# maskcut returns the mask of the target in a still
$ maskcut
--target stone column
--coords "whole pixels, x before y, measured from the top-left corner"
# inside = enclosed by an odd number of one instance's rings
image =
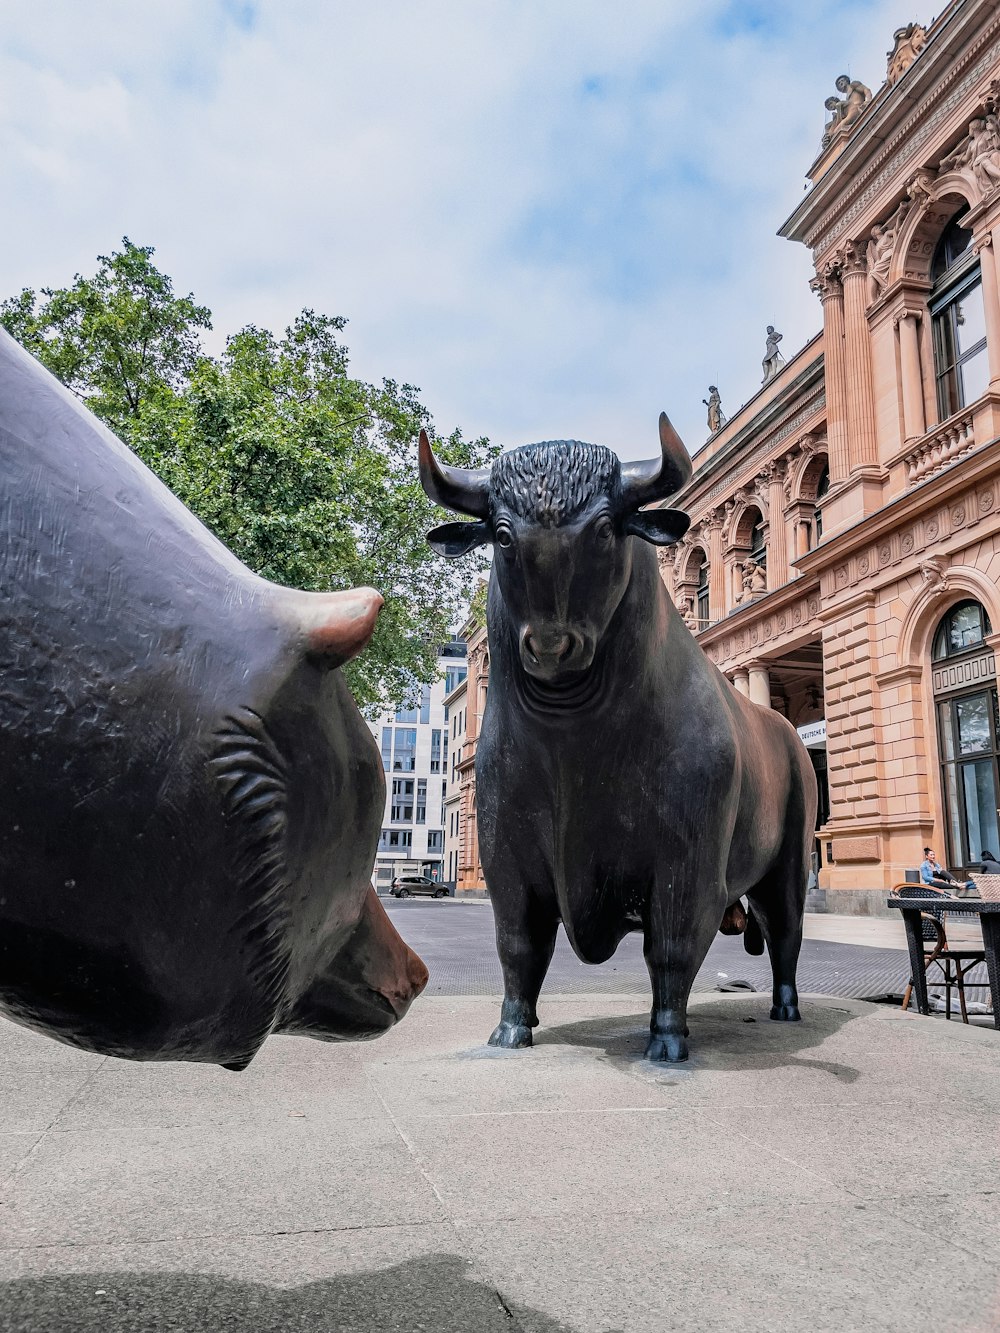
[[[925,433],[924,395],[920,361],[919,336],[918,325],[919,313],[904,309],[897,317],[899,333],[904,427],[906,441],[917,439]]]
[[[771,463],[765,471],[768,485],[768,510],[770,541],[768,555],[767,577],[769,590],[780,588],[789,581],[789,556],[786,525],[783,521],[785,498],[784,489],[785,465],[782,460]]]
[[[868,283],[864,250],[861,242],[852,242],[846,247],[843,269],[845,351],[848,445],[851,470],[877,464],[877,451],[873,413],[874,390],[869,331],[866,314]]]
[[[736,690],[741,694],[748,697],[750,693],[749,678],[749,672],[745,669],[739,669],[734,672],[733,679],[733,683]]]
[[[711,511],[704,521],[704,526],[707,530],[707,542],[709,565],[709,617],[713,622],[722,619],[726,613],[726,595],[723,538],[723,512],[717,509]]]
[[[770,709],[771,701],[769,674],[766,664],[757,662],[750,664],[748,669],[749,677],[749,698],[754,702]]]
[[[1000,383],[1000,286],[998,280],[995,251],[993,245],[993,233],[988,233],[974,245],[980,259],[982,280],[990,378],[990,388],[996,388]]]
[[[820,297],[823,307],[824,331],[824,353],[830,476],[833,483],[845,480],[850,470],[847,439],[847,428],[844,310],[844,294],[839,263],[835,261],[825,266],[809,284]]]

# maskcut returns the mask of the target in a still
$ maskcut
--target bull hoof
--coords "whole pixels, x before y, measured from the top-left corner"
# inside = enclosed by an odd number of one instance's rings
[[[533,1043],[531,1028],[522,1024],[514,1024],[502,1021],[490,1036],[488,1044],[493,1047],[508,1049],[517,1049],[531,1047]]]
[[[689,1058],[689,1050],[687,1041],[685,1036],[678,1033],[668,1033],[664,1034],[653,1034],[650,1038],[645,1053],[645,1058],[654,1062],[683,1062]]]
[[[783,1004],[781,1005],[773,1005],[770,1011],[770,1019],[777,1021],[801,1021],[801,1015],[797,1005],[793,1004]]]

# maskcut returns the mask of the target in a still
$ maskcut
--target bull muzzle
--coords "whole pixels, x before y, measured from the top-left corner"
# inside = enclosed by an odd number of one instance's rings
[[[521,630],[519,646],[521,662],[525,671],[536,679],[551,682],[570,675],[577,675],[589,668],[593,661],[594,647],[580,631],[568,627],[546,628],[537,628],[527,625]]]

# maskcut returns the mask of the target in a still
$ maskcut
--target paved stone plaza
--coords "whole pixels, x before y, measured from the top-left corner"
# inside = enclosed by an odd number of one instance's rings
[[[563,990],[543,995],[537,1045],[531,1052],[494,1052],[483,1044],[497,1017],[495,996],[434,993],[435,978],[404,1024],[375,1044],[324,1045],[297,1038],[273,1038],[243,1075],[195,1065],[136,1065],[77,1052],[7,1024],[0,1025],[3,1131],[0,1135],[0,1329],[27,1333],[118,1333],[125,1330],[238,1330],[242,1333],[344,1330],[560,1331],[789,1329],[986,1330],[1000,1327],[1000,1035],[844,998],[809,999],[800,1025],[772,1024],[766,995],[696,995],[689,1066],[653,1068],[641,1060],[647,1001],[630,982],[618,993],[571,993],[560,955],[553,976]],[[419,948],[434,931],[451,957],[491,924],[489,907],[454,903],[392,904],[394,919]]]

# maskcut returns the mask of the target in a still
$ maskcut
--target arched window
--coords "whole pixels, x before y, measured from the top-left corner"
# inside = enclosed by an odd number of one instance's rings
[[[820,539],[823,535],[823,502],[830,487],[830,469],[826,466],[819,475],[819,479],[816,483],[816,508],[813,514],[813,545],[818,547]]]
[[[749,554],[751,559],[762,568],[766,568],[767,554],[763,516],[758,511],[757,516],[750,530],[749,541],[750,550]]]
[[[707,558],[703,557],[702,562],[698,570],[698,578],[696,594],[696,611],[699,629],[705,629],[710,622],[709,585],[709,566]]]
[[[972,251],[972,232],[963,226],[964,212],[949,224],[940,238],[932,263],[931,277],[934,285],[928,299],[932,322],[937,398],[939,417],[943,420],[978,398],[986,391],[989,381],[987,360],[985,316],[979,259]]]
[[[996,855],[1000,838],[997,807],[1000,802],[1000,710],[991,654],[983,641],[992,630],[986,610],[978,601],[965,600],[952,607],[940,620],[932,643],[933,683],[938,724],[943,798],[947,818],[948,858],[951,865],[967,871],[979,867],[984,849]]]
[[[991,625],[985,609],[978,601],[968,600],[956,604],[942,619],[934,636],[932,658],[935,662],[961,654],[982,644],[986,635],[991,633]]]

